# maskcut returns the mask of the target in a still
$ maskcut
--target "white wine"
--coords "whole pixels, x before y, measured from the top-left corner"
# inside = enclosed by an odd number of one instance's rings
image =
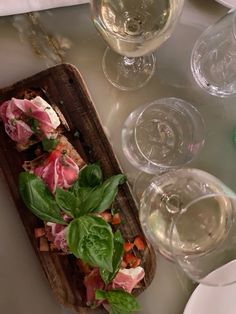
[[[108,0],[93,0],[93,16],[95,25],[110,47],[118,53],[130,57],[136,57],[144,55],[156,49],[170,36],[172,29],[169,24],[173,21],[172,15],[179,0],[122,0],[118,1]]]
[[[181,177],[173,177],[169,174],[160,176],[160,180],[153,184],[141,199],[140,220],[145,233],[150,238],[152,242],[163,254],[171,259],[173,254],[185,254],[189,255],[206,253],[214,249],[217,245],[223,241],[229,232],[232,212],[232,204],[230,198],[218,195],[224,192],[218,181],[207,180],[204,174],[192,168],[191,173],[192,179],[188,174]],[[172,223],[176,216],[175,228],[171,230]]]

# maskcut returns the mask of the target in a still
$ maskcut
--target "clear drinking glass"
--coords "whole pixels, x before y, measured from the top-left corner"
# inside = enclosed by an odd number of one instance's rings
[[[143,194],[140,203],[140,220],[144,233],[155,248],[168,258],[178,263],[191,279],[204,284],[215,286],[219,286],[228,285],[236,281],[236,194],[217,178],[206,172],[198,169],[180,169],[163,174],[153,179],[148,187]]]
[[[123,90],[134,90],[146,84],[154,73],[156,63],[154,54],[150,54],[169,38],[173,31],[177,21],[181,13],[184,2],[184,0],[119,0],[115,1],[111,0],[91,0],[92,19],[96,28],[110,47],[105,52],[103,60],[103,69],[106,77],[113,85]]]
[[[208,92],[213,95],[224,97],[236,94],[236,10],[231,10],[227,15],[222,18],[213,25],[206,29],[197,41],[193,49],[191,60],[191,66],[193,75],[197,83]]]
[[[182,166],[191,161],[199,151],[204,144],[205,134],[204,122],[200,114],[197,109],[187,102],[178,98],[162,98],[141,107],[132,112],[124,123],[121,134],[123,151],[129,161],[140,170],[150,174],[154,174],[158,173]]]

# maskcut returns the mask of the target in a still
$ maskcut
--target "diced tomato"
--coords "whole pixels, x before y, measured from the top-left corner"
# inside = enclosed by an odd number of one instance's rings
[[[56,149],[52,151],[49,155],[48,159],[47,160],[49,164],[50,162],[55,160],[57,158],[61,156],[61,152],[58,150]]]
[[[133,265],[129,265],[133,268],[134,268],[138,267],[141,263],[141,259],[136,257],[135,261],[131,264]]]
[[[46,232],[45,228],[41,227],[43,228],[35,228],[34,230],[34,234],[35,238],[39,238],[45,235],[46,233]]]
[[[126,253],[124,256],[124,262],[127,263],[128,266],[132,268],[134,268],[140,265],[141,261],[142,260],[134,255],[135,254],[130,253]]]
[[[145,245],[141,237],[139,236],[137,236],[134,241],[134,245],[136,246],[138,250],[144,250],[145,249]]]
[[[100,216],[107,222],[111,222],[112,221],[112,217],[111,213],[110,213],[106,211],[101,213],[100,212]]]
[[[124,251],[127,252],[128,252],[133,248],[134,244],[129,242],[125,242],[124,245]]]
[[[121,218],[119,213],[118,213],[114,214],[114,216],[112,218],[111,224],[114,225],[120,224],[121,222]]]
[[[128,265],[123,259],[120,266],[121,270],[122,269],[127,267]]]
[[[135,261],[136,257],[133,253],[126,253],[124,256],[124,261],[129,265],[130,265]]]

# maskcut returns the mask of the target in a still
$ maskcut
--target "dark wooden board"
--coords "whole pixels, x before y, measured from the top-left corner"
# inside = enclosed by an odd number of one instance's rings
[[[0,103],[13,97],[17,97],[23,91],[27,89],[43,89],[50,103],[58,106],[64,115],[70,127],[71,131],[66,135],[84,159],[88,162],[92,162],[99,161],[103,171],[104,176],[107,177],[121,172],[117,161],[110,144],[104,132],[88,92],[81,76],[76,68],[69,64],[60,64],[14,84],[6,88],[0,89]],[[40,226],[40,221],[26,208],[21,199],[18,190],[18,178],[19,174],[22,170],[22,165],[23,161],[29,159],[28,152],[17,152],[14,143],[5,133],[3,124],[0,122],[0,164],[4,173],[20,216],[31,242],[40,261],[45,274],[55,295],[60,303],[67,307],[71,308],[80,313],[93,313],[99,310],[94,311],[85,308],[82,300],[83,298],[82,280],[75,264],[73,256],[70,255],[64,256],[53,253],[43,253],[38,251],[38,244],[34,236],[34,228]],[[121,209],[121,215],[124,222],[121,226],[122,235],[126,239],[131,239],[138,235],[143,234],[139,223],[137,209],[127,184],[120,186],[115,205]],[[144,252],[141,254],[142,262],[146,275],[139,288],[134,290],[135,295],[139,294],[148,287],[154,276],[156,268],[155,254],[149,243]],[[79,139],[72,136],[77,129],[80,135]]]

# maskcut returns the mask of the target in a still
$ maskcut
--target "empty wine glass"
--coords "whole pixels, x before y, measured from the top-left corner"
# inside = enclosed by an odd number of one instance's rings
[[[129,115],[124,124],[121,135],[123,151],[129,161],[138,169],[150,174],[154,174],[182,166],[191,161],[199,151],[204,144],[205,134],[204,122],[198,110],[186,101],[178,98],[161,98],[149,104],[145,104],[134,111]]]
[[[107,0],[91,0],[92,19],[96,28],[110,47],[105,52],[103,59],[103,68],[106,78],[115,86],[123,90],[132,90],[144,86],[149,80],[154,72],[156,63],[154,54],[150,54],[169,38],[173,31],[182,10],[184,0],[121,0],[117,1]]]
[[[174,171],[166,173],[151,180],[149,187],[143,193],[140,204],[140,221],[144,232],[146,236],[156,249],[160,251],[166,257],[178,263],[191,279],[206,284],[215,286],[220,285],[228,285],[236,281],[236,194],[217,178],[206,172],[198,169],[179,169]],[[226,271],[230,269],[230,275]]]
[[[227,15],[222,18],[213,25],[206,29],[197,41],[193,49],[191,60],[191,66],[193,75],[199,86],[203,88],[208,92],[213,95],[224,97],[236,94],[236,10],[231,10]]]

